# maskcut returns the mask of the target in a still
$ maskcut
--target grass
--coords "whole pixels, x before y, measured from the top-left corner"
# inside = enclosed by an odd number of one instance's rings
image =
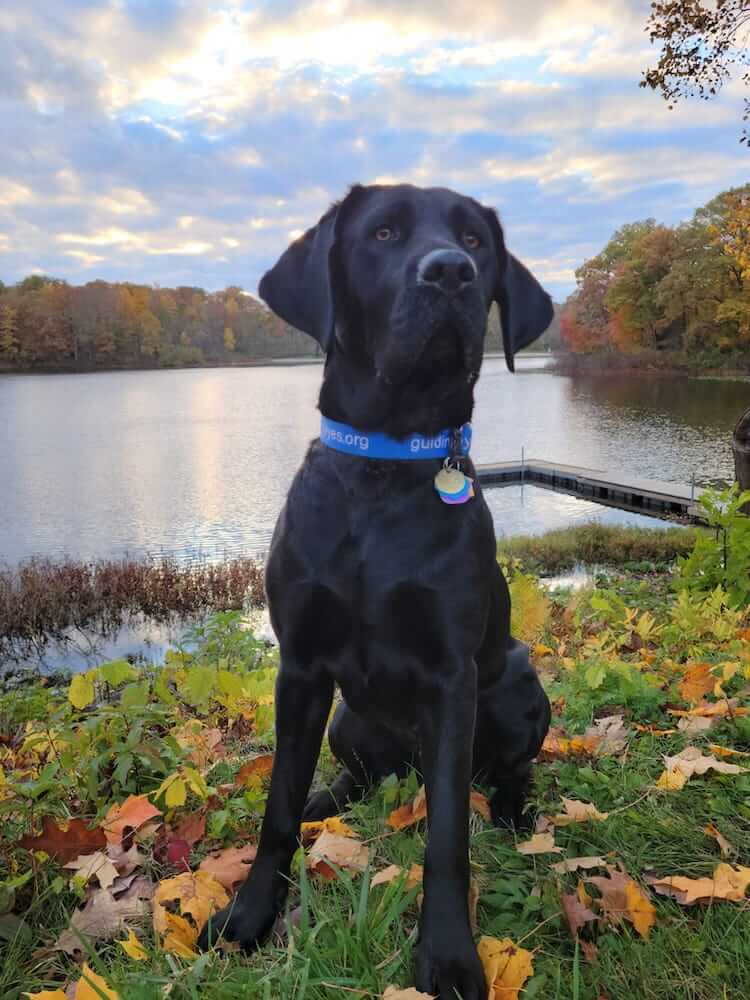
[[[634,729],[636,723],[675,729],[670,707],[687,707],[679,686],[689,662],[739,665],[725,692],[750,707],[750,621],[711,599],[680,607],[667,572],[627,572],[608,577],[605,589],[553,595],[545,621],[538,626],[536,660],[554,707],[553,724],[565,735],[581,734],[594,719],[621,712],[630,731],[626,751],[611,756],[546,754],[537,766],[531,809],[546,816],[558,812],[562,796],[593,803],[610,817],[604,822],[575,824],[555,830],[561,854],[521,855],[513,832],[497,830],[472,813],[471,863],[479,888],[478,933],[512,940],[534,952],[534,972],[520,997],[565,1000],[739,1000],[750,995],[750,900],[685,907],[652,893],[657,922],[645,940],[629,925],[582,930],[582,939],[596,941],[597,962],[588,962],[561,915],[560,894],[576,890],[578,875],[555,875],[550,866],[564,856],[603,855],[622,866],[644,888],[647,873],[708,876],[722,859],[717,843],[704,830],[712,822],[732,845],[728,863],[747,864],[750,857],[750,773],[693,777],[679,793],[658,792],[653,786],[663,768],[663,756],[695,744],[709,754],[708,742],[750,754],[750,718],[737,715],[719,720],[709,734],[657,736]],[[191,962],[162,951],[147,920],[137,929],[149,960],[135,963],[113,942],[96,943],[89,962],[124,999],[223,1000],[248,996],[278,1000],[320,1000],[380,997],[388,984],[412,986],[419,890],[406,891],[400,881],[369,890],[370,874],[392,863],[406,867],[423,861],[426,832],[424,824],[393,833],[385,822],[392,808],[413,795],[420,778],[415,774],[400,783],[388,781],[346,815],[346,820],[370,847],[370,871],[325,882],[297,865],[287,908],[298,915],[298,924],[273,937],[252,957],[208,953]],[[13,912],[24,919],[26,938],[0,942],[0,1000],[16,1000],[20,992],[59,987],[80,974],[70,958],[49,948],[84,892],[52,861],[36,860],[31,881],[17,889]],[[78,780],[42,788],[39,774],[22,779],[26,797],[0,802],[0,913],[7,881],[29,869],[29,854],[18,847],[19,836],[46,813],[100,815],[129,790],[154,792],[162,774],[141,772],[133,789],[115,786],[111,758],[89,792]],[[169,683],[193,692],[193,706],[183,699],[170,707],[176,723],[192,717],[223,731],[228,758],[206,764],[206,779],[213,789],[230,780],[252,749],[269,745],[256,713],[251,724],[229,726],[226,707],[204,693],[212,663],[221,653],[221,638],[214,629],[210,651],[164,666]],[[209,849],[257,840],[263,795],[234,789],[221,804],[190,799],[173,817],[202,806],[226,814],[190,855],[194,867]],[[0,757],[9,783],[29,720],[43,719],[47,729],[64,694],[41,689],[17,691],[0,697]],[[158,753],[165,742],[164,717],[150,703],[131,710],[124,690],[106,703],[68,711],[70,725],[80,723],[91,737],[102,714],[110,728],[119,712],[138,711],[141,746]],[[155,881],[175,873],[153,849],[153,838],[145,843],[148,876]],[[330,782],[336,767],[324,745],[316,782]],[[106,754],[98,744],[70,767],[83,771]],[[22,766],[35,770],[27,753]],[[651,632],[645,611],[657,622]],[[598,538],[591,530],[578,537]]]
[[[679,556],[688,556],[694,544],[697,529],[679,527],[656,529],[621,526],[606,526],[596,522],[591,522],[569,528],[550,531],[540,535],[521,535],[502,539],[498,544],[498,556],[508,559],[520,559],[528,568],[537,572],[552,573],[571,568],[580,563],[592,565],[625,566],[650,569],[668,566]]]

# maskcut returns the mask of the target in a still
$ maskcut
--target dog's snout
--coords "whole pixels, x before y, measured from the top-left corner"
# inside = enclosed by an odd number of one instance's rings
[[[476,265],[470,256],[462,251],[449,249],[438,249],[430,252],[420,259],[417,268],[417,283],[425,285],[430,285],[448,293],[457,292],[475,281],[478,275]]]

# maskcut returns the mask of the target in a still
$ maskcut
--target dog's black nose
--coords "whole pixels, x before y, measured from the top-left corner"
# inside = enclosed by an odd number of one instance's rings
[[[417,284],[424,284],[436,287],[447,293],[453,293],[459,291],[476,280],[478,273],[475,263],[469,255],[459,250],[445,249],[438,249],[430,252],[420,259],[417,268]]]

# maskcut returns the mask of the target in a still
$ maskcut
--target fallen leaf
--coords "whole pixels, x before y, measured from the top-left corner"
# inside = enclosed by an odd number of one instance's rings
[[[128,889],[116,897],[107,889],[99,889],[93,892],[83,908],[74,912],[68,928],[60,934],[53,948],[73,955],[84,950],[79,934],[95,940],[111,940],[127,928],[127,924],[140,920],[150,912],[150,901],[154,891],[151,883],[143,876],[136,876]]]
[[[408,988],[404,989],[394,986],[388,986],[382,996],[382,1000],[435,1000],[435,996],[418,991],[414,988]]]
[[[421,786],[413,800],[401,807],[391,812],[387,821],[389,826],[397,830],[403,829],[416,823],[427,817],[427,811],[426,794],[424,786]]]
[[[112,844],[107,844],[106,850],[107,855],[115,866],[120,876],[129,876],[135,869],[143,866],[145,859],[139,850],[137,845],[133,844],[127,851],[123,849],[122,845]]]
[[[590,909],[581,902],[577,894],[571,893],[569,894],[561,894],[560,898],[564,914],[572,936],[576,938],[581,928],[587,923],[597,920],[597,915]]]
[[[722,856],[725,857],[731,854],[733,849],[731,844],[721,833],[713,823],[709,823],[704,828],[704,832],[715,840],[718,844],[720,848]]]
[[[675,756],[663,756],[667,771],[677,771],[689,778],[695,775],[703,775],[709,770],[714,770],[720,773],[729,774],[735,774],[742,773],[745,769],[735,764],[724,763],[713,756],[703,755],[698,747],[688,746]]]
[[[664,770],[655,784],[655,787],[664,791],[679,791],[684,787],[688,779],[686,775],[678,771]]]
[[[747,715],[750,709],[739,706],[739,701],[736,697],[731,699],[724,699],[714,703],[703,703],[689,710],[668,709],[669,714],[679,717],[701,716],[712,717],[731,717]]]
[[[105,847],[106,843],[105,836],[100,827],[90,830],[82,819],[73,819],[61,825],[52,817],[47,816],[42,819],[42,833],[36,837],[25,836],[19,840],[20,846],[31,851],[43,851],[51,857],[63,864],[73,860],[79,856],[89,854]]]
[[[169,865],[175,868],[186,870],[190,870],[189,859],[191,848],[188,842],[184,840],[175,838],[169,841],[167,845],[166,858]]]
[[[202,860],[198,870],[209,874],[226,889],[232,894],[246,878],[257,853],[257,846],[249,844],[241,847],[232,847],[211,854]]]
[[[308,845],[318,838],[324,831],[346,837],[356,837],[356,831],[347,824],[338,816],[333,816],[322,820],[306,822],[301,824],[301,839],[304,846]]]
[[[607,819],[609,814],[600,812],[596,808],[593,804],[574,800],[563,797],[562,801],[565,812],[551,817],[552,823],[556,826],[565,826],[575,822],[598,821],[602,821]]]
[[[637,731],[659,737],[671,735],[675,734],[678,730],[674,729],[660,729],[652,726],[635,723],[634,727]]]
[[[750,753],[730,748],[726,748],[715,744],[709,744],[709,748],[713,753],[723,757],[732,756],[737,756],[746,757],[750,756]]]
[[[623,716],[619,714],[598,719],[594,724],[585,730],[584,739],[594,739],[598,741],[595,751],[596,755],[600,756],[619,753],[626,748],[631,732],[624,724]]]
[[[488,1000],[518,1000],[521,989],[533,972],[533,953],[515,945],[510,938],[499,939],[483,936],[479,940],[477,951],[484,970],[489,991]]]
[[[153,899],[153,918],[154,928],[162,943],[162,948],[181,954],[185,954],[184,948],[194,953],[199,931],[212,914],[227,904],[230,898],[225,888],[208,871],[199,871],[195,873],[184,873],[162,881],[156,889]],[[179,905],[180,914],[174,913],[167,909],[167,905]]]
[[[591,964],[596,964],[598,957],[598,951],[597,947],[593,942],[583,939],[579,939],[579,945],[587,961]],[[600,994],[598,1000],[606,1000],[606,997],[602,994]]]
[[[131,795],[121,804],[115,804],[108,811],[102,824],[105,836],[108,842],[115,845],[122,844],[127,832],[137,830],[142,827],[150,820],[162,816],[162,812],[151,803],[146,795],[135,796]]]
[[[391,865],[374,874],[370,884],[371,889],[376,886],[382,884],[388,884],[393,881],[405,871],[401,866],[395,865]],[[407,890],[415,887],[421,884],[423,876],[423,867],[420,865],[412,864],[408,872],[404,885]]]
[[[62,989],[58,988],[53,990],[45,990],[36,993],[24,992],[21,995],[28,998],[31,1000],[68,1000],[67,994]]]
[[[86,883],[95,877],[102,888],[108,889],[118,877],[118,871],[110,858],[100,850],[92,854],[82,855],[64,865],[65,869],[76,871],[78,876]]]
[[[678,722],[678,730],[688,736],[693,736],[698,735],[707,731],[714,726],[717,721],[715,717],[694,716],[680,718]]]
[[[489,822],[491,817],[489,802],[486,796],[476,790],[472,790],[470,794],[470,808],[480,814],[485,820]]]
[[[548,853],[562,853],[562,848],[554,844],[554,833],[536,833],[528,840],[516,845],[517,852],[527,855],[534,855]]]
[[[712,672],[712,665],[703,663],[697,663],[688,666],[679,685],[680,696],[690,704],[696,704],[713,690],[716,680]]]
[[[148,960],[148,955],[132,929],[129,929],[127,939],[117,942],[127,955],[136,961],[143,961]]]
[[[206,825],[206,813],[202,810],[183,815],[173,832],[176,839],[185,841],[192,847],[204,837]]]
[[[607,863],[603,857],[597,856],[584,856],[565,859],[550,866],[552,870],[559,874],[562,874],[599,867],[606,867]]]
[[[324,831],[311,847],[307,859],[307,867],[312,871],[320,874],[329,879],[336,878],[336,873],[332,865],[357,873],[362,872],[367,867],[369,856],[369,851],[366,845],[353,838],[345,837]]]
[[[109,1000],[119,1000],[119,994],[108,986],[105,979],[93,971],[85,962],[82,968],[82,975],[76,987],[75,1000],[101,1000],[105,997]]]
[[[646,879],[656,892],[673,898],[681,905],[691,905],[697,902],[710,902],[717,900],[740,902],[744,900],[747,888],[750,884],[750,868],[742,866],[735,868],[723,862],[718,864],[712,876],[696,879],[680,876],[668,876],[661,878],[650,877]]]
[[[607,876],[588,877],[585,881],[596,886],[601,893],[601,898],[595,902],[600,906],[604,918],[613,925],[618,925],[625,920],[631,922],[640,936],[647,939],[656,919],[655,908],[640,886],[625,873],[609,865]]]
[[[264,779],[269,778],[273,767],[274,758],[274,754],[268,753],[258,755],[253,758],[241,768],[235,777],[235,785],[246,787],[258,788],[262,786]]]
[[[555,758],[562,758],[579,755],[593,755],[597,750],[601,740],[601,736],[583,736],[565,737],[557,727],[553,727],[548,731],[539,754]]]

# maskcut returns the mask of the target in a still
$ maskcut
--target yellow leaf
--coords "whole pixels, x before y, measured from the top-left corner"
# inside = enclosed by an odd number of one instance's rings
[[[153,919],[155,932],[163,939],[161,947],[192,958],[198,932],[213,913],[229,903],[230,897],[224,887],[208,872],[198,871],[197,873],[187,872],[163,881],[158,885],[153,898]],[[181,915],[170,912],[165,906],[178,902]],[[192,923],[186,920],[187,915],[191,917]]]
[[[533,953],[516,946],[510,938],[499,939],[482,936],[477,947],[478,954],[483,966],[489,991],[488,1000],[518,1000],[520,991],[527,980],[533,973]]]
[[[713,823],[709,823],[704,828],[704,832],[715,840],[718,844],[720,848],[722,856],[725,857],[732,853],[732,845],[721,833]]]
[[[593,804],[574,800],[563,797],[562,801],[565,812],[551,817],[551,822],[557,826],[565,826],[575,822],[596,821],[602,821],[608,818],[608,813],[599,812]]]
[[[208,789],[206,781],[200,773],[194,767],[185,766],[183,770],[187,783],[196,796],[204,800],[208,798]]]
[[[130,957],[136,961],[144,961],[148,959],[148,955],[136,936],[132,929],[130,929],[126,940],[117,942],[125,952]]]
[[[29,998],[32,1000],[68,1000],[66,993],[60,988],[53,990],[46,990],[36,993],[23,992],[22,996]]]
[[[185,804],[187,796],[187,790],[185,782],[182,778],[176,776],[176,779],[170,783],[166,791],[165,800],[167,807],[172,808],[182,807]]]
[[[534,654],[539,657],[554,655],[555,651],[548,646],[542,643],[536,643],[534,647]]]
[[[434,1000],[432,995],[417,991],[414,987],[410,988],[402,989],[395,986],[388,986],[382,996],[382,1000]]]
[[[382,884],[387,884],[393,881],[403,873],[404,869],[397,865],[391,865],[376,873],[373,877],[370,884],[371,889],[376,886]],[[423,869],[421,865],[416,864],[412,864],[407,875],[404,886],[407,890],[416,887],[422,882],[423,874]]]
[[[198,954],[195,948],[197,941],[198,930],[187,920],[179,915],[166,912],[164,920],[166,932],[162,940],[162,949],[187,959],[197,958]]]
[[[737,902],[744,902],[746,891],[750,882],[750,868],[742,866],[735,868],[723,862],[717,865],[712,877],[693,879],[681,876],[667,876],[659,879],[647,877],[648,881],[658,893],[672,897],[681,905],[691,905],[697,902],[710,902],[716,899]]]
[[[95,695],[94,675],[92,671],[85,674],[77,674],[72,680],[69,688],[68,695],[69,700],[76,709],[81,710],[89,705],[94,701]]]
[[[626,882],[625,889],[628,913],[633,924],[641,937],[647,938],[651,928],[656,923],[656,909],[637,884],[633,880]]]
[[[656,783],[656,787],[665,791],[678,791],[682,789],[686,783],[688,779],[686,775],[680,771],[670,770],[665,770]]]
[[[562,853],[562,848],[554,844],[554,832],[546,832],[544,833],[536,833],[527,841],[517,844],[516,848],[518,852],[527,855],[534,855],[546,853]]]
[[[75,1000],[102,1000],[104,996],[110,1000],[119,1000],[119,994],[110,988],[104,979],[93,971],[86,963],[82,968],[82,977],[79,981],[76,989]]]
[[[346,837],[356,837],[356,832],[338,816],[333,816],[322,820],[301,823],[301,838],[304,844],[308,844],[318,838],[324,831]]]

